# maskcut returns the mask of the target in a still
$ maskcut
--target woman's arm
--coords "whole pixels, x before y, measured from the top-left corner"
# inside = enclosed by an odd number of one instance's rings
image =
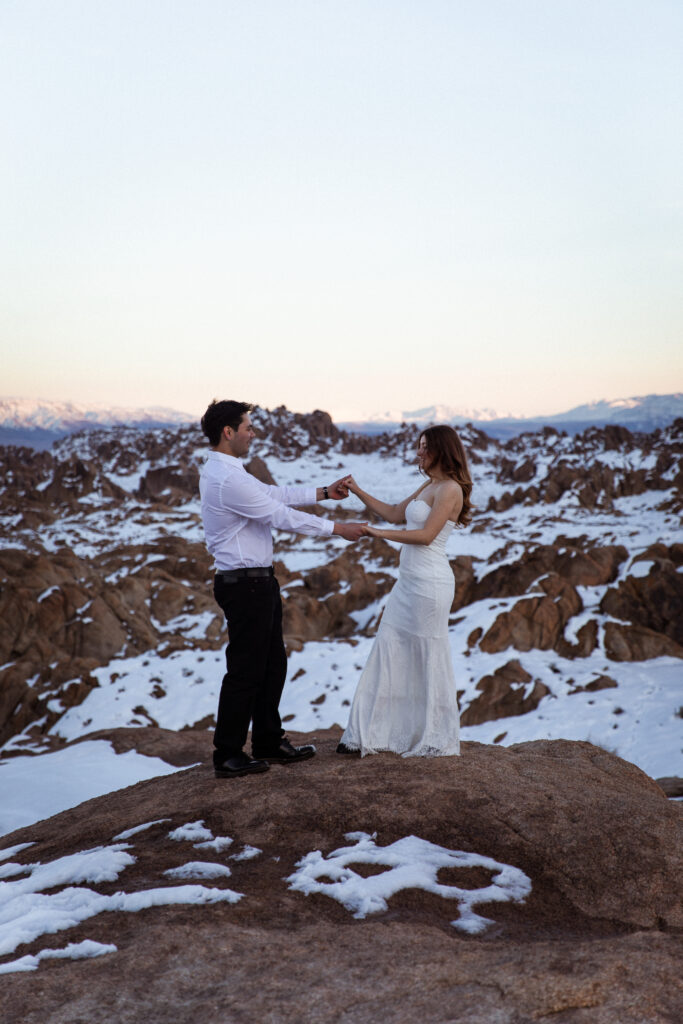
[[[428,545],[434,540],[449,518],[456,520],[462,505],[462,492],[460,486],[454,481],[448,480],[438,486],[431,511],[423,527],[416,530],[388,530],[365,526],[363,530],[364,534],[378,537],[387,540],[392,540],[400,543]]]
[[[427,484],[422,484],[418,490],[399,504],[391,505],[383,502],[361,489],[352,476],[348,476],[343,480],[349,491],[355,495],[372,511],[379,515],[388,522],[397,524],[405,521],[405,510],[407,505]]]

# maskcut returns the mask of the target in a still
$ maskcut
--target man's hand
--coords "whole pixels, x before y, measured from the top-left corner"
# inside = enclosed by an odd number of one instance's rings
[[[367,524],[355,522],[349,523],[335,522],[333,533],[342,537],[346,540],[352,542],[358,541],[362,537]]]
[[[327,488],[329,499],[338,500],[342,500],[348,497],[349,489],[346,483],[346,477],[344,477],[327,486]],[[320,495],[318,500],[324,500],[324,495],[322,492],[322,488],[318,489]]]

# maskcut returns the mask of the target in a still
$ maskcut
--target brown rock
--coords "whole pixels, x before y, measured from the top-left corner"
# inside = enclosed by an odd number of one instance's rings
[[[673,562],[658,556],[656,562],[646,577],[628,577],[620,582],[618,587],[608,590],[601,601],[600,610],[604,613],[665,635],[679,646],[683,646],[683,574],[677,571]]]
[[[475,578],[472,556],[460,556],[450,561],[455,581],[455,589],[452,607],[453,612],[471,603],[474,594]]]
[[[521,744],[508,748],[464,743],[463,756],[415,762],[384,754],[350,762],[334,754],[339,730],[318,734],[319,756],[295,770],[273,768],[266,776],[226,783],[204,765],[107,795],[5,838],[3,845],[35,842],[12,859],[32,863],[106,844],[121,830],[161,818],[172,819],[132,837],[130,850],[137,860],[112,883],[86,883],[99,891],[139,891],[172,883],[161,872],[190,860],[222,860],[233,868],[227,886],[245,895],[237,905],[158,907],[135,914],[105,914],[18,948],[2,961],[86,938],[115,944],[118,951],[93,961],[47,961],[36,972],[5,977],[6,1024],[87,1024],[256,1019],[288,1024],[314,1018],[322,1024],[404,1024],[414,1020],[477,1024],[522,1024],[562,1019],[575,1024],[669,1024],[680,1017],[681,895],[681,813],[640,770],[590,745],[562,741]],[[466,936],[453,929],[454,903],[415,888],[390,897],[388,910],[359,921],[330,897],[292,892],[284,881],[304,854],[348,845],[344,832],[376,832],[380,847],[411,834],[450,849],[479,852],[524,870],[534,886],[525,904],[490,904],[481,911],[496,923],[481,937]],[[167,839],[169,829],[200,819],[215,833],[261,848],[262,856],[243,862]],[[210,734],[183,734],[185,764],[195,735],[197,757],[210,757]]]
[[[677,777],[663,777],[655,780],[669,798],[674,798],[683,797],[683,778]]]
[[[264,460],[258,456],[254,456],[245,466],[246,471],[252,475],[261,482],[268,485],[275,485],[276,482],[269,470]]]
[[[186,501],[190,497],[196,496],[198,491],[199,475],[197,468],[193,465],[185,467],[178,465],[169,465],[158,467],[150,468],[140,482],[137,494],[140,498],[170,505],[176,505]]]
[[[383,573],[367,572],[357,560],[357,552],[346,550],[330,563],[301,574],[305,586],[297,586],[283,591],[283,632],[291,650],[292,641],[304,641],[332,636],[340,638],[349,637],[359,632],[358,624],[351,616],[351,612],[362,610],[388,593],[394,582],[393,578]]]
[[[539,545],[525,552],[518,561],[500,566],[484,576],[473,588],[472,600],[479,600],[491,597],[506,597],[525,593],[531,584],[541,576],[552,572],[562,577],[574,586],[596,586],[605,584],[615,579],[619,566],[629,555],[623,546],[595,546],[584,548],[559,542],[555,545]]]
[[[594,620],[590,620],[580,627],[576,635],[577,637],[575,644],[568,642],[563,636],[559,637],[556,643],[555,648],[562,657],[569,658],[579,658],[588,657],[597,646],[598,636],[598,623]]]
[[[569,618],[582,610],[581,600],[575,589],[559,576],[550,575],[538,581],[538,586],[549,596],[531,597],[517,602],[511,610],[500,613],[480,642],[480,648],[487,653],[494,653],[512,646],[519,650],[542,649],[552,649],[563,637],[564,627]]]
[[[616,661],[640,661],[662,656],[670,656],[683,658],[683,648],[663,634],[654,631],[644,627],[614,622],[606,622],[604,636],[604,645],[607,656]]]
[[[529,688],[532,678],[523,668],[518,660],[512,660],[494,671],[492,675],[485,676],[478,682],[476,688],[482,693],[464,709],[460,717],[462,726],[470,726],[502,718],[524,714],[536,708],[542,698],[550,692],[546,686],[537,679],[534,683],[533,688]]]

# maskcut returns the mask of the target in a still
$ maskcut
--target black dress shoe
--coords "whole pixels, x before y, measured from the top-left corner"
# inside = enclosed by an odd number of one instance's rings
[[[316,754],[316,750],[315,746],[311,744],[297,747],[293,746],[287,738],[283,737],[278,747],[270,752],[254,752],[254,756],[269,763],[284,764],[289,764],[311,758]]]
[[[252,759],[243,751],[238,754],[227,758],[214,764],[215,774],[216,778],[230,778],[242,776],[250,774],[258,774],[269,770],[269,764],[262,760]]]
[[[340,754],[349,755],[360,755],[360,750],[348,747],[347,745],[341,742],[337,746],[336,753]]]

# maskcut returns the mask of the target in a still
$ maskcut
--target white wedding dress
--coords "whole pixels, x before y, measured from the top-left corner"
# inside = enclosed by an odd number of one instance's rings
[[[392,751],[406,756],[443,756],[459,754],[459,716],[455,680],[448,638],[448,618],[454,595],[454,577],[446,555],[446,543],[454,524],[448,521],[430,545],[402,545],[398,580],[389,596],[375,640],[354,696],[348,725],[342,737],[342,744],[365,755],[381,751]],[[406,511],[407,529],[421,529],[432,508],[420,498],[410,501]]]

